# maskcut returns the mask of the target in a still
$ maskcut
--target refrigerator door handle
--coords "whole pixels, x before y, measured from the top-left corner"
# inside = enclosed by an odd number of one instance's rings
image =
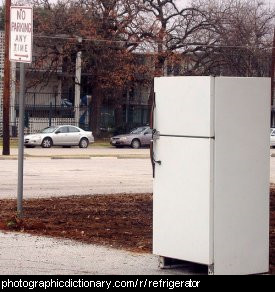
[[[152,105],[151,110],[150,123],[150,127],[152,130],[152,139],[150,143],[150,155],[152,167],[153,173],[153,179],[155,176],[155,165],[156,163],[160,165],[161,165],[161,161],[156,161],[154,158],[154,140],[159,138],[159,132],[155,129],[154,128],[154,111],[156,106],[155,99],[155,93],[154,93]]]
[[[150,156],[152,167],[153,179],[155,176],[155,165],[153,157],[153,140],[151,140],[150,143]]]
[[[154,152],[153,148],[154,148],[153,140],[151,140],[150,145],[150,155],[152,167],[153,173],[153,179],[155,176],[155,165],[156,163],[160,165],[161,165],[161,161],[156,161],[154,158]]]

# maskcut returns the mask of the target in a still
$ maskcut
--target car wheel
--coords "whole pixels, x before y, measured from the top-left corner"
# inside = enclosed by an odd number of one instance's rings
[[[89,142],[87,138],[82,138],[79,143],[79,148],[87,148],[89,144]]]
[[[46,138],[44,138],[41,145],[43,149],[44,148],[51,148],[53,143],[52,144],[52,139],[48,137]]]
[[[136,149],[140,148],[141,144],[139,140],[138,139],[134,139],[131,144],[131,147],[135,149]]]

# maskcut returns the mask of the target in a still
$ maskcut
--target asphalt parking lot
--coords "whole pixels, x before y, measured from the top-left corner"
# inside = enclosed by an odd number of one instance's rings
[[[145,193],[152,192],[152,176],[150,163],[150,159],[121,159],[105,157],[98,157],[89,159],[61,159],[39,158],[25,159],[24,188],[24,198],[50,197],[74,195],[109,194],[116,193]],[[0,180],[0,198],[15,198],[17,185],[17,160],[6,160],[1,161]]]
[[[119,149],[107,147],[85,149],[73,148],[67,149],[60,148],[44,149],[38,148],[25,150],[26,156],[24,164],[24,197],[29,198],[74,195],[106,194],[117,193],[145,193],[152,192],[152,171],[148,149],[133,149],[129,148]],[[11,152],[12,159],[5,160],[0,160],[1,165],[0,174],[0,198],[15,198],[17,191],[17,162],[16,158],[17,150],[13,148]],[[270,157],[270,182],[275,184],[275,157]],[[271,149],[271,154],[275,154],[275,149]]]
[[[118,193],[137,193],[152,192],[152,172],[149,157],[149,149],[139,149],[135,150],[130,148],[118,149],[111,147],[91,147],[86,149],[72,148],[59,148],[47,149],[37,148],[24,150],[26,158],[24,162],[24,198],[30,198],[75,195],[105,194]],[[0,170],[0,198],[15,198],[17,191],[17,148],[11,148],[11,157],[6,157],[0,156],[1,169]]]

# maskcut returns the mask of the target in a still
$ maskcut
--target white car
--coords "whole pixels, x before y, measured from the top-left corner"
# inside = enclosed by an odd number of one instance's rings
[[[94,142],[94,138],[92,132],[83,130],[75,126],[67,125],[60,126],[54,126],[48,127],[42,130],[38,133],[24,136],[24,143],[25,147],[30,148],[37,146],[41,146],[44,148],[49,148],[53,146],[78,146],[81,148],[87,148],[89,144]]]
[[[275,147],[275,128],[271,128],[270,131],[270,145],[271,147]]]

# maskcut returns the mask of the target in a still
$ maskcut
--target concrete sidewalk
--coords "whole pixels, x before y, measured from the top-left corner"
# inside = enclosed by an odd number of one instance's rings
[[[55,239],[44,237],[40,237],[19,233],[8,233],[0,232],[0,274],[5,275],[97,275],[99,274],[112,275],[171,275],[195,274],[199,272],[189,266],[184,269],[170,269],[162,270],[158,268],[158,257],[151,254],[141,254],[118,250],[102,246],[90,245],[68,240]]]

